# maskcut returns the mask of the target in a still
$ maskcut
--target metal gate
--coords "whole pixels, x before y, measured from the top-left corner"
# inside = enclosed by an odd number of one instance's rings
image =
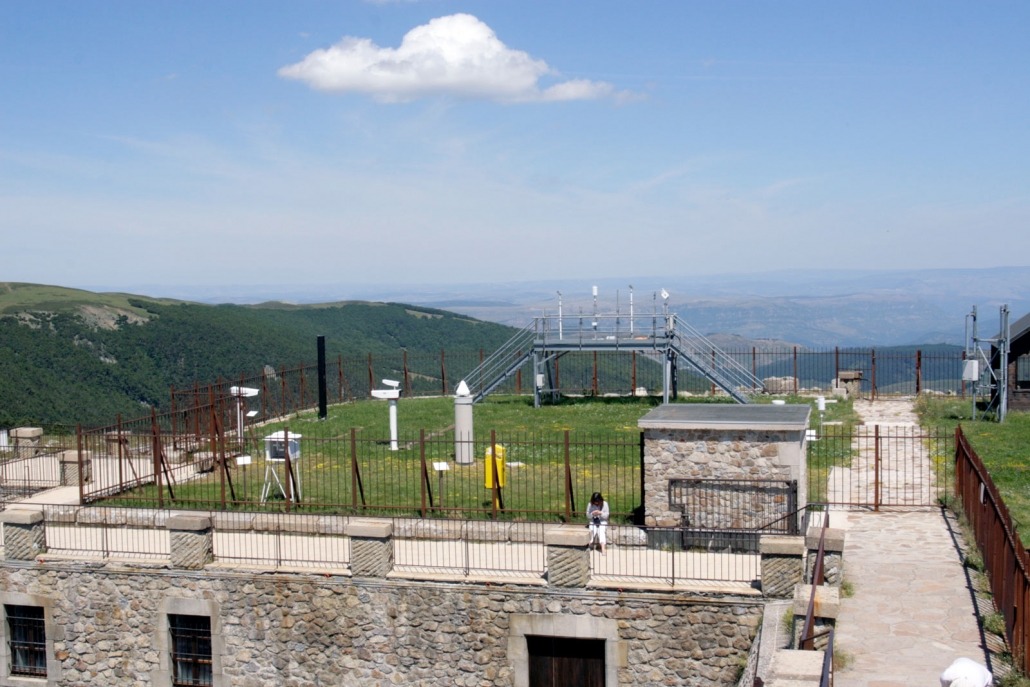
[[[797,512],[797,482],[789,480],[751,479],[706,479],[674,479],[669,481],[669,506],[682,513],[682,527],[709,530],[733,530],[778,532],[785,534],[797,534],[796,522],[792,523],[789,516]]]
[[[838,506],[874,508],[887,507],[927,507],[939,505],[942,498],[949,494],[949,486],[953,483],[952,464],[955,448],[954,431],[944,428],[925,428],[909,425],[861,425],[850,428],[827,424],[810,435],[807,444],[808,466],[808,503]]]

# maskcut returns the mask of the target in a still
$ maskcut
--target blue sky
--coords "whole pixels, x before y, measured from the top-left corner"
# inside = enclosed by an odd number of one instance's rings
[[[1030,265],[1030,2],[513,2],[130,1],[0,2],[0,231],[6,248],[1,280],[132,289],[140,285],[401,283],[418,284],[728,273],[807,268],[909,269]]]

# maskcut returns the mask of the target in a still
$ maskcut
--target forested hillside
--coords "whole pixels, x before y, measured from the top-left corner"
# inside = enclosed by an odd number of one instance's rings
[[[439,310],[388,303],[353,302],[299,306],[272,303],[252,306],[198,304],[23,284],[1,284],[0,289],[0,428],[32,424],[100,424],[111,422],[119,412],[130,418],[148,413],[151,406],[166,407],[171,387],[260,372],[265,365],[276,367],[316,362],[316,337],[325,335],[328,356],[395,353],[401,348],[417,354],[447,350],[492,350],[511,336],[512,329]]]

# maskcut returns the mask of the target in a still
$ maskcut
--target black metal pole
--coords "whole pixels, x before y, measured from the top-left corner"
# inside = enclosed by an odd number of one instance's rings
[[[323,421],[327,416],[327,391],[326,368],[325,335],[321,335],[317,337],[317,354],[318,376],[319,412],[318,418]]]

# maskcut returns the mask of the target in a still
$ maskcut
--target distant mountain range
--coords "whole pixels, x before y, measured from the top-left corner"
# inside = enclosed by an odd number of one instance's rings
[[[967,316],[976,305],[981,335],[991,336],[998,331],[999,307],[1008,304],[1013,320],[1030,310],[1030,267],[1000,267],[989,269],[949,269],[904,271],[796,270],[749,274],[608,278],[593,280],[557,280],[483,284],[367,285],[345,284],[301,287],[235,286],[194,288],[138,287],[148,294],[214,303],[224,302],[247,303],[275,300],[309,303],[348,299],[402,302],[449,311],[521,328],[542,314],[557,315],[560,291],[564,316],[574,317],[594,312],[593,285],[598,287],[597,311],[628,316],[631,283],[636,317],[662,313],[661,289],[669,291],[668,307],[699,330],[711,334],[735,335],[749,339],[773,339],[810,347],[903,345],[939,343],[964,344]]]

